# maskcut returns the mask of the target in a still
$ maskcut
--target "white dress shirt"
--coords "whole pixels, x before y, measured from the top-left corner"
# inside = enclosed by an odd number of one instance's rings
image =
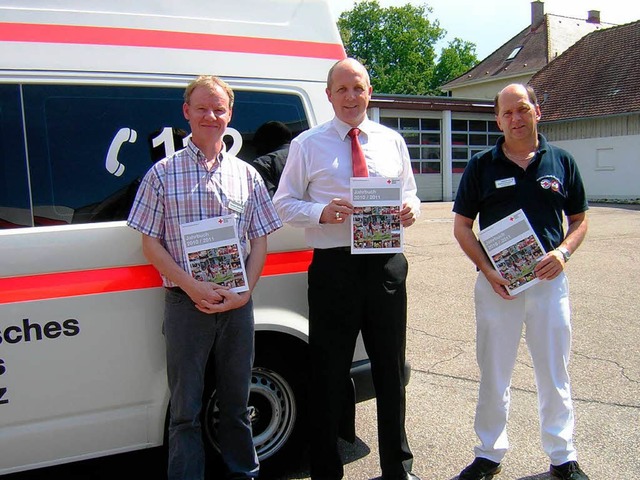
[[[320,224],[320,217],[324,207],[335,198],[350,201],[350,179],[352,175],[351,140],[347,135],[351,127],[334,116],[332,120],[308,130],[293,139],[278,189],[273,200],[282,221],[304,229],[307,242],[312,248],[330,248],[350,245],[350,220],[337,224]],[[411,207],[417,217],[420,212],[420,202],[407,148],[403,138],[396,132],[367,118],[357,127],[361,130],[360,139],[370,176],[392,178],[397,177],[402,180],[403,203]]]

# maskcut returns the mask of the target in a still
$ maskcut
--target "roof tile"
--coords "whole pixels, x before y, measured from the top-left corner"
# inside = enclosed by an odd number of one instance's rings
[[[541,105],[542,121],[554,121],[640,112],[640,21],[592,32],[577,42],[556,59],[537,72],[529,82],[536,92]]]

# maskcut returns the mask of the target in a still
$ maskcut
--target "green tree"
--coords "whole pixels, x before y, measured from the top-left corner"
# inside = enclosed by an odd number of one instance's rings
[[[432,84],[437,87],[442,85],[458,77],[466,72],[475,65],[478,61],[475,51],[475,44],[456,38],[453,41],[449,42],[448,46],[442,50],[436,66],[433,73]]]
[[[399,7],[381,8],[377,0],[366,0],[354,4],[353,9],[342,13],[337,23],[348,56],[355,58],[362,62],[368,69],[375,92],[380,93],[434,95],[442,95],[437,78],[451,79],[463,72],[453,74],[448,68],[449,64],[455,68],[457,73],[459,67],[472,57],[455,56],[466,51],[473,54],[474,45],[462,42],[450,44],[443,52],[447,53],[445,61],[436,62],[435,46],[446,34],[437,20],[432,21],[427,17],[433,10],[426,5],[418,6],[409,4]],[[473,61],[467,68],[471,68]]]

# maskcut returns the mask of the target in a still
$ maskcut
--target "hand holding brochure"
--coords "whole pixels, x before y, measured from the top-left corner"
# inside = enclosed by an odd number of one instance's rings
[[[541,258],[545,255],[545,251],[523,211],[521,209],[479,232],[479,239],[492,263],[501,276],[511,282],[506,288],[510,295],[515,295],[541,281],[534,275],[534,269]]]
[[[354,208],[354,212],[351,216],[351,254],[398,253],[403,251],[403,231],[400,219],[400,213],[402,206],[402,184],[400,179],[396,178],[372,177],[352,177],[350,182],[351,202]]]
[[[210,218],[194,222],[187,223],[180,226],[182,241],[189,272],[197,280],[210,282],[229,287],[231,291],[240,292],[249,290],[243,258],[236,230],[235,214],[223,216]]]

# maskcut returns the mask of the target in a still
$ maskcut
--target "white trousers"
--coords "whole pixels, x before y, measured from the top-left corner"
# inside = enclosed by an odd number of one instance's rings
[[[496,462],[501,462],[508,449],[507,424],[510,402],[510,386],[523,327],[525,325],[525,338],[533,363],[538,395],[538,404],[542,445],[552,464],[558,465],[578,458],[572,441],[574,418],[568,371],[571,342],[570,310],[567,279],[564,273],[550,281],[542,281],[517,295],[514,300],[504,300],[495,293],[484,275],[480,273],[476,282],[475,295],[477,338],[477,359],[481,375],[478,401],[475,420],[475,429],[481,444],[475,448],[476,457],[483,457]]]

